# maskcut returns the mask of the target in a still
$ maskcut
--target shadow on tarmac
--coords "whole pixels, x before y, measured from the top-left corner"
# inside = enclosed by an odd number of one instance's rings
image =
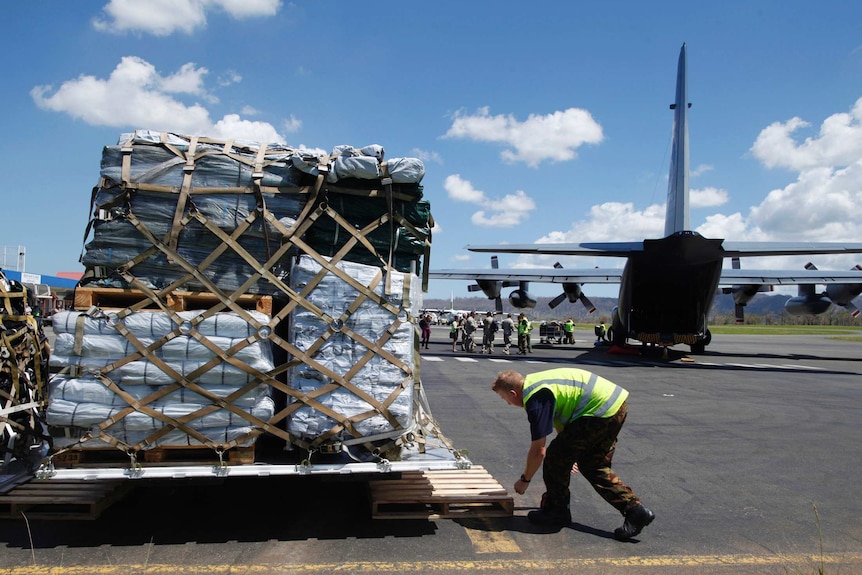
[[[333,480],[322,477],[281,476],[230,478],[226,480],[193,480],[180,485],[177,480],[143,480],[122,500],[111,506],[97,520],[30,520],[29,525],[22,519],[0,521],[0,540],[10,547],[29,549],[32,542],[33,548],[120,546],[137,546],[153,543],[161,545],[196,543],[255,542],[321,539],[326,540],[418,537],[434,534],[438,527],[430,520],[375,520],[371,518],[367,482],[363,480]]]

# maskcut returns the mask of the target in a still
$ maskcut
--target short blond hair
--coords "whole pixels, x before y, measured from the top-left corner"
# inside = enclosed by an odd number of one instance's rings
[[[492,390],[496,392],[503,390],[508,391],[512,390],[519,391],[523,391],[524,375],[511,370],[507,370],[499,373],[492,385]]]

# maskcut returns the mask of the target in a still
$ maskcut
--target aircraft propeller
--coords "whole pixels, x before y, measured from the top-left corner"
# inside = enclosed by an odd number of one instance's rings
[[[472,292],[481,291],[490,299],[494,299],[497,313],[502,313],[503,307],[501,296],[502,287],[505,287],[507,282],[491,280],[476,280],[476,283],[468,286],[468,291]],[[499,269],[498,256],[491,256],[491,269]]]
[[[553,309],[567,299],[571,304],[579,300],[585,307],[589,313],[593,313],[596,308],[583,292],[580,284],[576,283],[563,283],[563,292],[552,300],[549,304],[549,308]],[[557,261],[553,267],[557,269],[561,269],[564,267]]]

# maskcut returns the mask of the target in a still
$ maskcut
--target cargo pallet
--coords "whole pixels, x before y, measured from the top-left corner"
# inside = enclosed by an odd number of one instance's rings
[[[0,519],[18,519],[24,517],[28,519],[52,520],[87,519],[92,520],[98,518],[105,509],[125,496],[132,489],[132,482],[125,480],[99,481],[71,480],[33,480],[17,486],[7,493],[0,496]]]
[[[369,482],[373,519],[439,519],[491,517],[509,517],[513,515],[514,505],[513,499],[503,487],[481,465],[466,469],[402,472],[400,479],[382,479]]]
[[[140,311],[160,309],[149,298],[147,294],[135,289],[96,287],[77,287],[74,293],[74,310],[85,311],[94,306],[99,306],[104,311],[128,308],[143,301],[148,301],[149,305]],[[210,308],[220,302],[219,296],[210,292],[172,291],[162,296],[168,307],[175,311],[183,311],[206,308]],[[272,295],[243,294],[236,297],[230,296],[241,309],[253,310],[270,315],[272,314]]]

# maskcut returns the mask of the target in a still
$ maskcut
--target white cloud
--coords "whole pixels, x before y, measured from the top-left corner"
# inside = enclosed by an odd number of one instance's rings
[[[443,160],[438,152],[428,151],[416,148],[412,148],[411,153],[415,157],[421,160],[426,163],[433,162],[439,164],[443,164]]]
[[[794,239],[812,241],[857,241],[862,235],[862,157],[853,164],[840,170],[826,167],[805,170],[799,174],[797,180],[784,188],[771,191],[760,205],[750,209],[750,223],[770,236],[779,239]]]
[[[207,68],[197,68],[194,63],[187,63],[182,65],[179,71],[164,78],[158,78],[158,88],[162,91],[169,93],[177,93],[200,94],[204,93],[204,84],[203,80],[208,72]],[[138,61],[145,64],[148,68],[146,76],[155,78],[157,75],[154,68],[141,60]]]
[[[282,4],[281,0],[209,0],[206,4],[220,7],[232,16],[239,19],[248,18],[274,16],[278,11]]]
[[[284,130],[288,133],[296,133],[301,129],[302,125],[302,121],[298,119],[292,114],[291,114],[289,119],[283,122]]]
[[[704,174],[713,170],[713,166],[704,164],[701,164],[695,168],[690,170],[690,177],[694,178]]]
[[[284,143],[284,137],[279,134],[270,123],[244,120],[238,114],[228,114],[214,124],[210,133],[216,138],[229,139],[246,140],[264,143]]]
[[[654,204],[643,210],[635,210],[633,203],[608,202],[591,207],[589,214],[589,219],[574,223],[568,232],[553,232],[538,240],[537,243],[548,242],[622,241],[634,241],[646,238],[658,238],[663,235],[664,223],[664,205]]]
[[[207,22],[206,12],[215,9],[220,9],[235,19],[274,16],[282,5],[281,0],[148,0],[144,2],[137,0],[111,0],[104,7],[102,16],[94,19],[93,24],[96,29],[113,33],[138,32],[148,33],[157,36],[167,36],[177,32],[192,34],[196,29],[205,27]]]
[[[798,172],[796,180],[783,188],[771,191],[761,204],[751,209],[748,218],[749,234],[779,240],[826,241],[857,241],[862,235],[862,97],[855,102],[850,112],[833,114],[824,120],[817,135],[798,142],[792,138],[793,132],[809,125],[799,118],[793,118],[785,123],[775,123],[762,130],[751,149],[755,156],[767,167],[784,167]],[[841,267],[852,265],[853,257],[817,258],[841,263]]]
[[[823,122],[817,137],[808,137],[801,143],[797,143],[792,137],[794,133],[802,128],[809,127],[809,123],[797,117],[792,118],[784,123],[776,122],[761,131],[751,149],[753,155],[767,167],[783,167],[798,171],[820,167],[847,166],[859,160],[862,155],[862,97],[856,101],[849,113],[837,113],[829,117]]]
[[[660,204],[653,204],[642,210],[635,210],[633,203],[608,202],[591,207],[587,219],[575,222],[568,231],[553,231],[535,240],[535,243],[570,243],[620,241],[638,241],[648,238],[659,238],[663,236],[665,206]],[[600,258],[520,255],[513,266],[522,268],[547,267],[559,260],[566,262],[563,266],[572,268],[601,267],[621,267],[625,260],[621,258]]]
[[[455,201],[482,204],[485,200],[484,192],[475,189],[470,181],[462,179],[458,173],[447,177],[444,182],[444,189],[446,189],[448,196]]]
[[[283,138],[270,123],[244,120],[238,114],[228,114],[214,123],[207,109],[199,103],[186,104],[177,99],[175,95],[190,95],[211,101],[215,99],[207,95],[203,85],[207,70],[190,63],[184,65],[174,74],[161,76],[153,65],[138,57],[128,56],[123,58],[106,80],[85,74],[65,82],[56,90],[46,85],[33,87],[31,97],[40,108],[63,113],[92,125],[132,129],[147,129],[176,132],[191,135],[244,139],[262,142],[285,142]],[[297,123],[292,117],[290,122]]]
[[[240,83],[243,79],[241,74],[233,70],[227,70],[220,75],[217,80],[218,85],[224,87],[231,86],[229,85]]]
[[[720,214],[714,214],[706,218],[706,222],[702,225],[697,227],[696,231],[706,238],[722,238],[737,241],[747,240],[754,241],[765,239],[762,237],[754,237],[751,232],[747,229],[747,220],[738,212],[727,216]]]
[[[772,190],[759,205],[752,207],[746,216],[736,212],[729,216],[717,214],[711,216],[697,230],[706,237],[721,237],[733,240],[762,241],[858,242],[862,234],[862,99],[858,99],[850,112],[831,115],[821,125],[818,134],[798,142],[791,136],[800,129],[809,127],[808,123],[797,117],[782,123],[774,123],[761,131],[751,149],[755,157],[767,168],[782,167],[796,172],[796,179],[782,188]],[[752,259],[747,262],[748,267],[801,269],[808,260],[815,259],[820,269],[848,269],[860,260],[859,256],[818,255],[813,257],[773,257]]]
[[[520,190],[497,199],[489,199],[484,192],[473,187],[472,183],[461,178],[458,174],[447,176],[444,182],[444,188],[451,199],[455,201],[475,204],[483,208],[472,215],[471,220],[474,224],[484,227],[512,227],[518,225],[529,216],[529,212],[535,209],[535,203],[524,191]]]
[[[458,112],[444,138],[460,138],[501,144],[510,148],[501,152],[502,159],[507,163],[523,162],[532,167],[537,167],[543,161],[567,161],[575,158],[577,148],[585,144],[595,144],[601,142],[603,138],[602,128],[586,110],[573,108],[542,116],[531,114],[523,123],[510,115],[491,116],[488,107],[483,107],[474,116]]]
[[[728,192],[722,189],[711,187],[700,189],[690,189],[690,204],[691,208],[696,208],[713,207],[723,205],[728,202]]]

